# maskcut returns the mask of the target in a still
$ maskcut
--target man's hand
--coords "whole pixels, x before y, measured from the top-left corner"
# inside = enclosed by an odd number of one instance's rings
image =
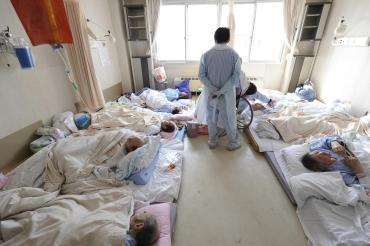
[[[332,142],[331,143],[331,147],[333,151],[339,155],[344,156],[346,156],[346,151],[344,147],[345,146],[342,146],[339,142],[335,141],[334,141]]]
[[[355,173],[358,178],[361,178],[366,176],[366,174],[361,164],[357,158],[353,156],[344,155],[344,163]]]

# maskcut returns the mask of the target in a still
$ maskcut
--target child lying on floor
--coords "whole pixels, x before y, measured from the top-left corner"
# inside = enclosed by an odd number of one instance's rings
[[[130,224],[130,228],[126,235],[126,246],[149,246],[154,244],[159,238],[159,227],[155,216],[149,213],[143,213],[141,214],[137,214],[131,217]]]

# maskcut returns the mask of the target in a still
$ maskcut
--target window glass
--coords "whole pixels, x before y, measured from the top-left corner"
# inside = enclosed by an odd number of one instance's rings
[[[235,31],[234,48],[243,59],[243,60],[247,60],[249,53],[250,42],[253,28],[253,24],[254,12],[255,4],[234,4]],[[221,26],[228,27],[228,19],[229,7],[226,3],[222,7],[222,13]]]
[[[172,61],[170,60],[178,61],[185,60],[185,5],[163,5],[161,7],[159,21],[158,25],[157,44],[157,51],[158,59],[161,60]]]
[[[279,62],[281,58],[284,41],[283,18],[283,12],[282,10],[283,6],[281,2],[272,2],[268,3],[257,3],[256,17],[255,22],[251,51],[250,57],[250,61],[266,61]]]
[[[187,39],[188,43],[187,49],[187,60],[199,60],[202,54],[211,48],[214,44],[214,33],[217,28],[217,5],[213,4],[206,5],[203,4],[199,5],[188,5],[188,22],[187,29],[188,35]]]

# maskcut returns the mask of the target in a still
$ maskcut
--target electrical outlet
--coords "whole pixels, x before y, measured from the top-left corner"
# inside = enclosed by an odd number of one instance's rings
[[[335,37],[332,42],[332,45],[337,46],[358,46],[365,47],[370,45],[370,37],[343,37],[339,38]]]

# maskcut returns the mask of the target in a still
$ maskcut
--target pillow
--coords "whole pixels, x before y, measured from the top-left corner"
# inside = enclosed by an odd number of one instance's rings
[[[281,150],[285,163],[284,162],[289,177],[295,176],[304,173],[311,173],[314,171],[311,171],[304,167],[301,161],[302,156],[310,151],[309,146],[308,144],[303,144],[299,145],[292,145],[285,148]]]
[[[152,136],[147,138],[149,139],[146,144],[132,152],[128,153],[124,158],[119,161],[117,166],[116,177],[118,180],[122,180],[126,179],[132,175],[149,166],[149,165],[156,155],[159,150],[160,144],[160,136]]]
[[[160,230],[160,237],[156,244],[154,245],[161,246],[171,246],[171,241],[172,235],[174,231],[174,227],[176,219],[176,205],[172,203],[158,203],[160,204],[156,204],[150,205],[146,207],[141,208],[136,211],[135,214],[138,214],[146,212],[152,214],[156,217]]]
[[[304,203],[308,198],[313,197],[320,199],[325,199],[336,204],[344,206],[351,205],[355,205],[359,200],[363,200],[359,191],[352,187],[348,187],[344,184],[342,176],[339,172],[317,172],[315,173],[305,173],[292,177],[290,180],[291,189],[298,206],[299,207],[303,207]]]
[[[66,112],[55,114],[52,119],[53,125],[55,127],[59,129],[67,136],[71,134],[72,133],[78,132],[78,130],[77,126],[76,126],[73,118],[74,116],[72,112],[66,111]]]

